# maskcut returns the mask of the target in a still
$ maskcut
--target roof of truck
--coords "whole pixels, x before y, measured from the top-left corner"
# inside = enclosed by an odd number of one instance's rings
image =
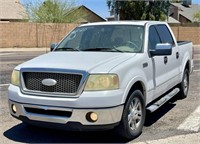
[[[151,24],[166,24],[166,22],[154,21],[108,21],[106,22],[101,22],[89,23],[81,25],[82,26],[86,26],[101,25],[122,25],[120,24],[125,25],[139,25],[143,26],[148,23]]]

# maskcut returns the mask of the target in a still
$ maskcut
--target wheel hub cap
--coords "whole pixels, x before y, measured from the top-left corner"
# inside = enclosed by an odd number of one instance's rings
[[[129,107],[128,121],[129,127],[133,130],[137,129],[140,125],[142,118],[142,110],[141,103],[138,98],[134,98]]]
[[[184,82],[184,93],[187,94],[188,88],[188,79],[187,75],[185,75]]]

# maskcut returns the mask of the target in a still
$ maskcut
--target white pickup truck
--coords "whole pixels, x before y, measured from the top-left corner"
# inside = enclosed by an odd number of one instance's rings
[[[189,85],[189,76],[193,69],[193,51],[191,42],[177,42],[169,26],[165,22],[143,21],[133,21],[125,22],[114,22],[92,23],[79,26],[69,33],[59,44],[51,46],[52,52],[40,56],[17,66],[13,71],[10,85],[8,91],[8,97],[9,107],[11,115],[27,124],[68,129],[71,130],[102,130],[114,128],[123,136],[129,139],[137,137],[142,131],[145,119],[146,110],[153,112],[174,96],[176,95],[183,99],[187,96]]]

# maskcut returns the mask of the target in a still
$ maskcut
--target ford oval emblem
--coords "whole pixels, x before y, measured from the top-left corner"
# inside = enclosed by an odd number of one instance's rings
[[[57,84],[57,81],[53,79],[44,79],[43,81],[42,79],[42,84],[46,86],[53,86]]]

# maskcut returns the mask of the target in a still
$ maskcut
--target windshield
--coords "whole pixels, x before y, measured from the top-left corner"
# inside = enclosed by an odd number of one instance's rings
[[[137,53],[142,52],[144,30],[143,26],[129,25],[96,25],[92,26],[85,26],[79,27],[72,31],[57,47],[54,51],[103,51],[108,52],[106,51],[113,52],[128,52]]]

